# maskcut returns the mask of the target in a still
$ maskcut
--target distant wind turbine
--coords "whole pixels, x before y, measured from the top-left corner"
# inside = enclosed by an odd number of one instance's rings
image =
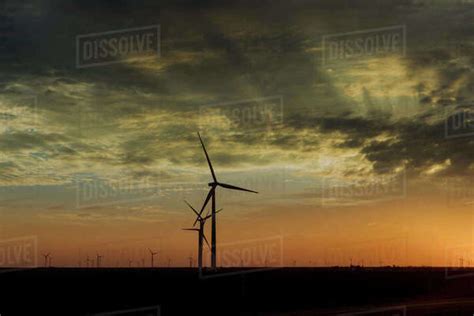
[[[101,263],[102,255],[101,257],[98,253],[96,256],[96,260],[97,268],[100,268],[101,267]]]
[[[44,266],[47,267],[48,265],[48,258],[50,255],[50,253],[46,253],[48,254],[43,254],[44,260]]]
[[[210,199],[212,198],[211,204],[212,210],[212,221],[211,252],[211,265],[214,270],[217,266],[216,257],[217,252],[216,227],[216,188],[219,186],[223,188],[248,192],[254,193],[258,193],[258,192],[251,190],[224,183],[218,182],[208,154],[203,141],[199,133],[198,134],[199,139],[207,160],[208,164],[213,180],[213,182],[208,183],[208,186],[212,188],[210,189],[203,205],[199,213],[201,215]],[[198,221],[198,217],[193,225],[194,227]]]
[[[148,249],[150,253],[151,259],[151,266],[153,269],[154,265],[154,256],[158,254],[159,252],[160,251],[154,252],[149,248]]]
[[[203,264],[202,265],[203,251],[203,241],[205,241],[208,246],[209,247],[210,247],[209,243],[205,235],[204,230],[205,224],[207,220],[213,216],[208,214],[203,218],[185,199],[184,203],[185,202],[191,210],[195,213],[197,217],[196,221],[200,222],[199,223],[199,228],[183,228],[183,230],[194,231],[198,232],[198,263],[199,273],[200,271],[201,273]],[[222,210],[218,210],[216,213],[220,212]]]

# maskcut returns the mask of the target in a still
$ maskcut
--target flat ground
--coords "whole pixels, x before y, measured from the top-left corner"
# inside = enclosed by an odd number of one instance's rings
[[[157,315],[159,310],[161,315],[333,315],[348,313],[358,315],[474,315],[474,269],[447,270],[443,268],[386,268],[283,268],[256,272],[251,269],[220,269],[214,273],[200,277],[196,269],[182,268],[129,269],[109,268],[94,269],[90,268],[44,268],[14,271],[0,270],[0,315],[93,315],[103,313],[110,315]]]

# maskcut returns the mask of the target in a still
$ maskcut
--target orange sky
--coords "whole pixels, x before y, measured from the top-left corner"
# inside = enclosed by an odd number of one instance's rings
[[[218,216],[218,257],[222,265],[369,265],[454,265],[471,259],[472,221],[473,131],[468,114],[474,84],[472,52],[464,46],[470,25],[461,8],[453,6],[461,14],[446,14],[434,7],[414,8],[409,15],[403,7],[389,7],[383,12],[366,8],[333,10],[331,6],[318,8],[306,3],[296,7],[291,17],[282,5],[270,9],[223,5],[198,12],[186,7],[160,11],[133,9],[125,18],[119,14],[94,19],[80,15],[67,22],[54,9],[35,3],[24,28],[33,30],[25,42],[40,43],[34,51],[23,42],[5,53],[15,61],[0,64],[4,75],[0,87],[0,240],[28,236],[37,238],[38,263],[43,264],[41,254],[51,252],[54,266],[76,266],[102,253],[102,266],[138,266],[149,261],[148,247],[160,251],[156,263],[186,266],[190,255],[196,258],[197,234],[180,230],[193,224],[194,218],[182,199],[200,208],[211,179],[196,133],[201,132],[220,181],[259,191],[259,195],[217,189],[217,206],[224,209]],[[160,57],[138,61],[125,58],[112,65],[77,69],[72,47],[77,35],[122,30],[133,25],[156,25],[158,16],[162,31]],[[367,51],[335,61],[322,60],[327,48],[323,39],[368,43],[376,38],[389,38],[398,46],[381,54]],[[435,35],[428,26],[438,25],[440,15],[444,21]],[[205,233],[210,240],[210,223]]]

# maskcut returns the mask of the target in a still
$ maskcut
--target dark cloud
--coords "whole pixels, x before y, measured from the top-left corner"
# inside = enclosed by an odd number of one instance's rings
[[[11,133],[3,133],[0,137],[0,148],[4,151],[14,151],[22,149],[43,148],[47,147],[51,143],[57,142],[65,139],[64,136],[57,134],[48,134],[42,135],[35,132],[27,133],[29,132],[13,132]]]
[[[32,10],[16,7],[13,35],[1,55],[12,62],[0,64],[3,71],[0,89],[13,95],[20,95],[31,90],[39,95],[41,114],[46,129],[35,134],[22,133],[4,134],[0,136],[0,149],[5,152],[33,150],[52,159],[86,159],[93,162],[139,168],[133,172],[148,172],[138,169],[171,162],[177,166],[202,164],[202,157],[195,157],[197,152],[195,132],[200,129],[206,130],[208,146],[213,149],[213,159],[225,167],[249,162],[262,165],[273,161],[265,151],[280,150],[297,153],[317,152],[322,141],[312,135],[329,138],[337,134],[344,136],[334,141],[335,148],[360,151],[376,170],[389,169],[403,163],[420,172],[431,165],[451,161],[450,172],[461,173],[469,169],[470,140],[445,140],[442,120],[432,124],[431,106],[436,110],[472,97],[472,46],[459,44],[470,37],[466,21],[471,15],[454,6],[443,24],[437,23],[444,14],[438,10],[405,10],[412,5],[407,0],[382,4],[387,11],[376,10],[379,5],[363,1],[355,5],[350,3],[353,18],[347,19],[349,1],[297,1],[256,4],[249,1],[239,1],[229,4],[213,1],[154,2],[150,1],[75,1],[65,4],[54,1],[38,2],[32,1],[25,4]],[[369,85],[363,87],[362,109],[355,109],[354,101],[337,81],[345,74],[327,72],[321,65],[319,49],[322,35],[385,26],[388,24],[407,24],[407,56],[402,59],[402,66],[414,84],[410,89],[417,93],[421,112],[408,118],[396,117],[373,91]],[[158,23],[162,24],[162,57],[155,62],[134,64],[128,63],[85,69],[75,69],[75,39],[77,35]],[[284,120],[266,127],[237,124],[229,129],[224,125],[200,127],[200,109],[214,103],[231,102],[269,96],[282,96]],[[442,31],[426,36],[434,22]],[[437,77],[423,77],[420,73],[428,70]],[[365,69],[355,67],[341,70],[357,72]],[[253,152],[241,152],[243,144]],[[288,14],[288,8],[294,9],[294,15]],[[341,8],[332,13],[328,8]],[[245,106],[236,104],[235,110]],[[226,151],[224,145],[234,147]],[[450,34],[448,41],[443,34]]]

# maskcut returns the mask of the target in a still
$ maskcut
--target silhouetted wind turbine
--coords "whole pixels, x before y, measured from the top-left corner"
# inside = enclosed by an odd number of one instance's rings
[[[43,254],[44,260],[44,266],[47,267],[48,263],[48,258],[50,255],[50,253],[46,253],[48,254]]]
[[[101,264],[102,255],[101,257],[98,253],[96,256],[97,256],[96,262],[97,266],[97,268],[100,268]]]
[[[147,249],[149,250],[151,257],[151,266],[153,269],[154,265],[154,256],[160,252],[154,252],[149,248]]]
[[[88,255],[87,257],[86,260],[86,267],[89,267],[90,260]]]
[[[198,136],[207,160],[211,173],[214,182],[207,183],[211,188],[199,213],[201,215],[210,199],[212,198],[212,221],[211,252],[211,265],[214,270],[216,267],[216,254],[217,250],[216,245],[217,242],[216,237],[216,193],[215,193],[217,186],[219,186],[227,189],[236,190],[254,193],[258,193],[258,192],[251,190],[224,183],[218,182],[208,154],[203,141],[198,131]],[[194,227],[199,219],[197,218],[193,225]]]
[[[194,231],[198,232],[198,267],[200,272],[202,271],[202,267],[203,247],[203,241],[205,241],[209,248],[210,246],[204,232],[204,227],[207,220],[213,216],[208,214],[203,218],[186,200],[184,201],[192,211],[196,214],[197,218],[196,220],[199,222],[199,228],[183,228],[183,230]],[[219,210],[214,213],[217,213],[221,211],[222,210]]]

